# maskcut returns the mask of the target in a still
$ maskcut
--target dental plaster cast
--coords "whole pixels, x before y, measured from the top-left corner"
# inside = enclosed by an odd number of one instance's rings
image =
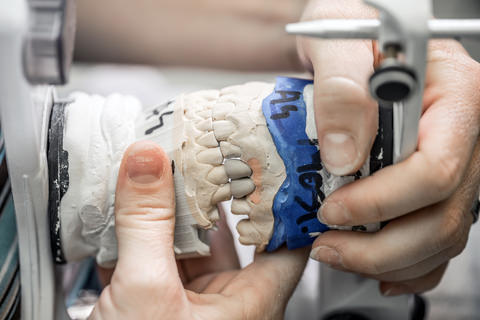
[[[117,255],[117,246],[114,227],[114,199],[117,174],[124,151],[133,142],[144,139],[156,142],[166,151],[172,161],[176,198],[175,250],[179,257],[201,256],[210,253],[205,230],[211,229],[219,218],[217,203],[233,199],[231,209],[233,214],[246,215],[237,225],[241,244],[256,246],[257,251],[274,250],[285,243],[292,249],[312,242],[314,237],[330,228],[317,221],[316,214],[324,198],[342,185],[369,174],[373,162],[369,160],[357,174],[346,177],[333,176],[324,169],[320,161],[313,110],[313,85],[307,80],[280,78],[276,84],[254,82],[217,90],[201,91],[182,95],[167,103],[153,108],[144,108],[136,98],[116,94],[106,97],[77,93],[72,95],[73,102],[65,106],[63,113],[63,154],[68,157],[68,187],[54,211],[57,217],[54,232],[59,246],[54,250],[58,262],[78,260],[93,255],[101,266],[114,266]],[[368,231],[378,230],[378,224],[352,228]],[[383,148],[379,148],[374,161],[383,161]]]

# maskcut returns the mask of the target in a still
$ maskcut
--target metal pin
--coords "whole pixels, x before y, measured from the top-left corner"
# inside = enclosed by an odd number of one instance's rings
[[[330,39],[377,39],[380,27],[380,21],[376,19],[353,20],[343,19],[327,19],[323,20],[319,20],[296,23],[286,24],[286,32],[291,34],[316,37]],[[431,38],[480,38],[480,19],[442,19],[438,20],[428,20],[428,27]]]

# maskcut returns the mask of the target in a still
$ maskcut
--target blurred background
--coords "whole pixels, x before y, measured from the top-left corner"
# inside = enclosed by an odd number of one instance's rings
[[[296,74],[279,70],[268,72],[246,72],[177,66],[112,64],[95,64],[76,61],[70,76],[70,83],[60,89],[60,96],[66,96],[70,93],[78,90],[93,94],[107,95],[114,92],[135,95],[146,105],[158,104],[182,93],[205,89],[213,89],[253,81],[261,81],[274,82],[276,75],[309,77],[309,74]],[[480,319],[480,281],[477,277],[480,273],[480,252],[476,246],[480,241],[480,226],[473,225],[467,247],[460,256],[452,260],[441,284],[434,290],[426,294],[430,307],[428,319]],[[318,319],[319,263],[310,260],[303,278],[287,310],[286,319]],[[434,15],[439,18],[480,18],[480,0],[434,0]],[[242,265],[248,264],[253,256],[253,248],[242,246],[236,242]],[[480,61],[480,42],[468,41],[463,43],[474,58]],[[229,215],[228,219],[231,226],[235,225],[237,217]],[[232,232],[236,235],[236,229],[232,227]]]

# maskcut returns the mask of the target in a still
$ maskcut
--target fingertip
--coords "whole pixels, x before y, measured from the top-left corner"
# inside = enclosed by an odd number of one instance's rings
[[[325,166],[330,173],[340,176],[352,173],[357,169],[361,156],[356,146],[357,144],[354,137],[349,132],[329,132],[324,134],[320,144],[321,156]]]
[[[328,225],[349,225],[352,217],[351,213],[344,204],[343,201],[336,201],[332,199],[328,198],[321,206],[317,213],[317,217],[319,220],[321,222]]]

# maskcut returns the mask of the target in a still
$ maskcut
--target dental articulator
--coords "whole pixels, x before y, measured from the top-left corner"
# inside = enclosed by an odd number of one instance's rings
[[[0,116],[16,213],[20,259],[22,319],[69,319],[60,285],[61,265],[91,257],[102,267],[114,267],[118,255],[115,234],[114,199],[117,173],[123,153],[132,142],[146,139],[157,143],[169,154],[174,175],[176,203],[175,252],[178,259],[209,255],[208,234],[220,217],[216,204],[231,200],[231,213],[246,216],[237,225],[241,244],[256,246],[257,251],[273,251],[284,245],[291,249],[310,245],[317,235],[332,229],[374,232],[380,229],[380,223],[351,227],[323,225],[317,218],[317,212],[326,197],[341,186],[405,159],[416,150],[424,87],[428,39],[433,38],[480,38],[480,20],[432,20],[431,1],[407,0],[364,0],[380,11],[379,20],[320,20],[287,25],[286,32],[303,36],[349,39],[377,39],[383,56],[381,64],[369,80],[370,93],[379,103],[379,130],[369,158],[360,170],[350,176],[340,177],[329,173],[321,163],[313,112],[313,81],[279,76],[276,83],[253,82],[241,85],[180,95],[165,103],[150,107],[144,106],[136,97],[116,94],[105,97],[77,92],[63,99],[57,96],[54,85],[66,83],[72,58],[75,27],[75,2],[71,0],[1,1],[0,24],[0,71]],[[346,314],[360,315],[369,319],[409,319],[412,296],[385,298],[380,295],[376,281],[322,267],[320,304],[323,320]]]

